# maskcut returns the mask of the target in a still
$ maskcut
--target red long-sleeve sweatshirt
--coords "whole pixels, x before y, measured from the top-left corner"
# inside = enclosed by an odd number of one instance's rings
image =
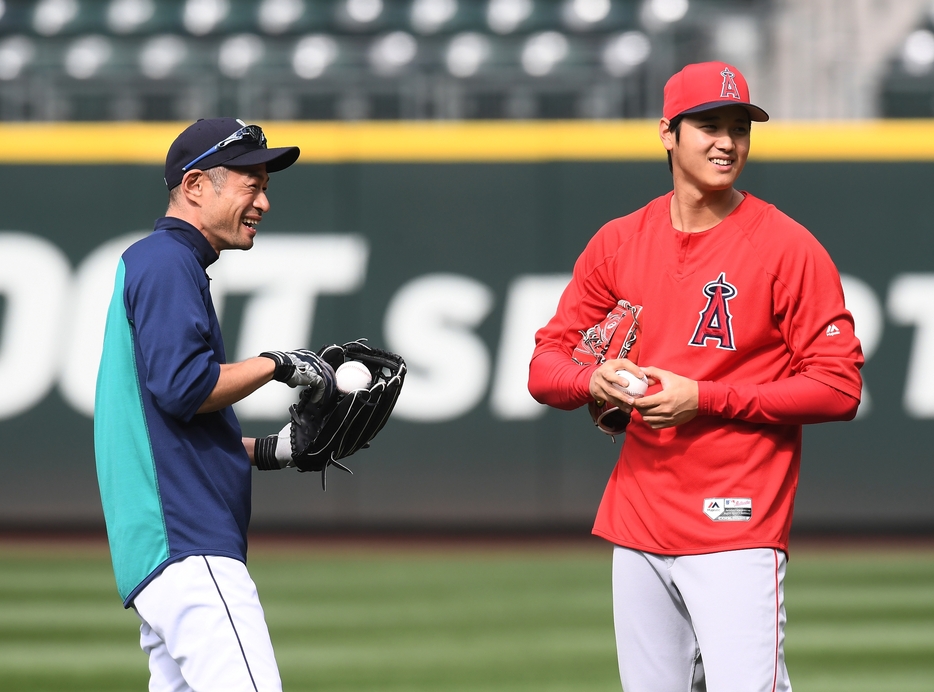
[[[850,313],[845,309],[839,274],[825,250],[807,230],[770,205],[750,195],[720,225],[700,233],[681,233],[670,225],[671,192],[634,213],[606,224],[593,238],[579,259],[553,319],[537,333],[528,389],[538,401],[563,409],[574,409],[589,401],[589,381],[595,366],[581,367],[571,360],[571,352],[586,329],[602,321],[620,298],[642,306],[639,365],[658,367],[698,381],[700,414],[689,422],[673,428],[652,431],[635,411],[595,520],[594,533],[620,545],[661,554],[692,554],[766,546],[786,550],[800,463],[801,424],[853,418],[860,398],[862,356]]]

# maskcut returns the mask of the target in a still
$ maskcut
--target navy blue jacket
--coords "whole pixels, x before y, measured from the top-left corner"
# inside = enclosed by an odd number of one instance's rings
[[[219,555],[245,561],[251,494],[251,466],[242,442],[241,428],[231,407],[205,414],[196,413],[216,385],[225,355],[220,328],[213,305],[206,268],[219,257],[199,230],[178,218],[166,217],[157,220],[154,232],[128,249],[120,260],[108,316],[96,394],[94,428],[97,471],[118,590],[128,608],[139,591],[168,565],[191,555]]]

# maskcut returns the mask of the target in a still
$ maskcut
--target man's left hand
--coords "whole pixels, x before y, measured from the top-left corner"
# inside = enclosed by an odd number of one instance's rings
[[[693,419],[698,414],[698,382],[669,371],[649,366],[640,368],[650,380],[650,384],[659,383],[662,387],[661,391],[635,400],[633,408],[638,410],[645,422],[653,429],[660,429],[677,426]]]

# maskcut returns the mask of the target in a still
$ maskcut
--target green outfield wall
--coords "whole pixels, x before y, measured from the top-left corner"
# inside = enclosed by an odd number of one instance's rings
[[[319,345],[362,337],[406,356],[411,371],[394,417],[372,447],[350,460],[356,476],[331,474],[326,494],[314,474],[256,473],[254,523],[269,528],[440,528],[587,529],[619,448],[590,426],[586,411],[551,412],[532,401],[524,387],[533,333],[550,315],[580,250],[603,222],[633,211],[670,188],[670,176],[652,123],[609,123],[312,125],[270,124],[271,146],[301,143],[304,163],[273,176],[269,190],[272,206],[251,252],[225,252],[209,272],[231,359],[266,350]],[[934,143],[934,125],[910,123],[757,124],[742,188],[773,203],[814,232],[836,261],[866,354],[864,402],[856,422],[807,427],[795,522],[799,528],[910,529],[934,527]],[[183,124],[141,125],[0,126],[6,149],[0,153],[0,184],[5,200],[0,236],[0,527],[101,527],[92,448],[93,391],[105,310],[119,253],[165,211],[166,198],[159,159]],[[246,434],[270,434],[281,428],[293,391],[271,384],[236,407]]]

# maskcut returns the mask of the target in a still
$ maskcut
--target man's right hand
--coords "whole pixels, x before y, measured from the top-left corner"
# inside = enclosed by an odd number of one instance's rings
[[[273,360],[277,364],[272,379],[283,382],[291,387],[309,386],[316,391],[311,401],[316,402],[333,394],[336,389],[336,381],[334,371],[331,366],[312,351],[304,349],[289,351],[270,351],[264,352],[259,355]]]
[[[633,373],[633,378],[638,379],[643,375],[643,371],[634,363],[627,359],[613,359],[605,362],[592,373],[589,389],[591,395],[600,407],[606,402],[611,406],[615,406],[627,414],[631,413],[634,399],[613,385],[624,386],[628,384],[624,377],[617,375],[616,370],[626,370]]]

